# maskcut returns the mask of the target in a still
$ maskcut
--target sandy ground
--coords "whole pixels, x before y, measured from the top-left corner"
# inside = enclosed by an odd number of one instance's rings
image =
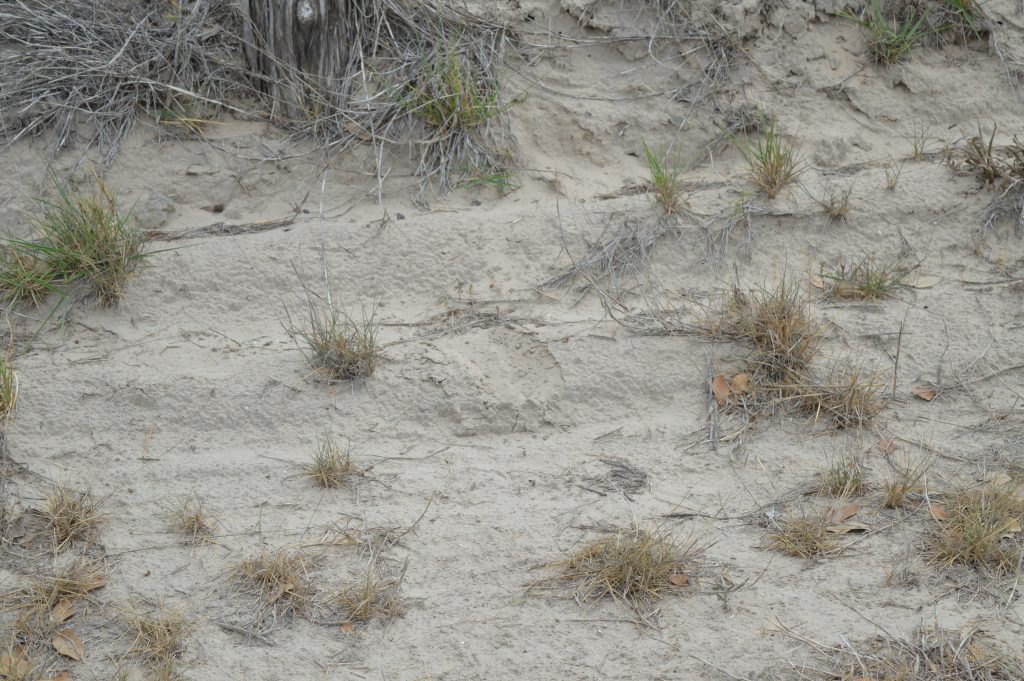
[[[205,139],[173,139],[141,124],[110,169],[95,166],[146,226],[172,235],[219,222],[238,225],[298,216],[277,228],[159,242],[116,310],[84,304],[31,340],[37,322],[19,319],[20,404],[7,433],[15,511],[37,506],[54,480],[66,480],[108,498],[96,545],[75,550],[107,557],[112,575],[76,625],[88,655],[70,667],[74,678],[108,678],[127,642],[111,608],[129,598],[161,600],[197,621],[181,666],[186,679],[652,679],[799,678],[793,667],[816,664],[809,648],[780,633],[783,626],[830,645],[928,625],[981,628],[1021,654],[1024,612],[1011,585],[927,568],[915,552],[930,523],[923,510],[880,511],[877,490],[890,468],[878,440],[896,438],[894,458],[932,456],[928,487],[970,484],[1002,471],[1018,476],[1024,463],[1022,241],[1007,228],[979,244],[972,238],[991,193],[941,163],[941,147],[982,123],[1002,144],[1024,131],[1022,106],[998,56],[985,43],[916,48],[910,60],[887,70],[868,63],[857,25],[825,14],[833,2],[790,0],[763,22],[756,2],[723,2],[718,17],[744,36],[743,51],[717,96],[694,104],[670,95],[701,79],[697,64],[668,49],[649,54],[632,5],[607,3],[583,26],[574,3],[526,0],[500,6],[529,43],[550,44],[558,31],[568,38],[511,65],[512,124],[521,146],[520,188],[504,197],[482,187],[416,202],[417,184],[396,155],[379,203],[365,149],[329,162],[263,124],[228,119],[209,127]],[[645,177],[641,146],[674,147],[689,161],[717,137],[727,112],[755,105],[773,114],[801,147],[808,169],[774,201],[756,196],[738,151],[725,146],[683,175],[690,209],[656,245],[648,267],[617,289],[627,307],[644,308],[643,290],[684,306],[711,299],[734,283],[771,284],[786,276],[805,282],[821,260],[893,252],[908,242],[923,263],[909,285],[881,303],[816,301],[815,315],[831,323],[825,354],[852,357],[891,377],[898,333],[903,324],[895,397],[871,426],[838,433],[801,417],[770,418],[709,447],[705,355],[728,372],[740,367],[744,349],[695,336],[651,337],[632,334],[607,316],[598,294],[538,286],[630,220],[653,225],[660,211],[651,195],[628,189]],[[395,570],[405,563],[405,616],[344,631],[336,624],[284,619],[252,641],[241,634],[253,603],[230,582],[230,566],[261,548],[296,547],[315,560],[309,578],[325,592],[360,574],[367,560],[358,547],[333,545],[340,532],[367,533],[384,526],[403,534],[382,559]],[[555,593],[526,594],[527,586],[601,529],[636,522],[662,523],[681,538],[696,534],[710,545],[688,587],[662,602],[654,627],[636,626],[629,611],[609,601],[582,607]],[[861,452],[876,490],[861,500],[860,520],[873,528],[839,556],[814,561],[768,551],[763,516],[823,502],[799,496],[833,457]],[[385,361],[366,382],[328,386],[313,379],[287,322],[304,308],[303,284],[323,291],[325,274],[338,304],[355,315],[376,302]],[[42,140],[20,143],[0,156],[3,224],[23,232],[27,198],[44,190],[49,147]],[[373,469],[355,490],[322,491],[301,474],[325,429],[352,444],[353,456]],[[212,543],[186,546],[167,524],[165,507],[190,491],[202,497],[219,523]],[[834,182],[854,186],[848,220],[831,224],[813,199]],[[927,126],[931,139],[925,159],[905,161],[895,190],[885,188],[885,166],[909,155],[913,127]],[[984,2],[1010,44],[1024,37],[1024,19],[1011,0]],[[708,239],[734,205],[751,204],[751,220],[715,252]],[[48,564],[13,551],[0,574],[8,590]],[[610,460],[622,460],[646,475],[631,492],[612,485]],[[95,165],[71,150],[56,165],[83,182]],[[946,388],[932,403],[911,398],[910,390],[928,381]],[[665,520],[663,515],[682,511],[717,516]],[[902,565],[912,578],[887,581],[887,573]]]

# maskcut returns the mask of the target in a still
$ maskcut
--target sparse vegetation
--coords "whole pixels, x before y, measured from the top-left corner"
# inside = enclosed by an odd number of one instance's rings
[[[747,291],[734,287],[718,312],[713,314],[705,326],[711,335],[747,342],[755,348],[755,354],[750,361],[756,382],[765,385],[785,383],[797,375],[803,375],[812,363],[821,341],[821,325],[812,318],[810,300],[801,287],[789,280],[784,279],[774,288],[759,288]]]
[[[647,529],[634,527],[614,531],[610,536],[588,543],[566,560],[549,565],[561,573],[557,579],[571,582],[573,596],[578,603],[585,604],[604,598],[609,598],[631,608],[641,620],[650,615],[655,602],[672,590],[689,583],[694,561],[704,549],[694,537],[681,544],[661,528]],[[545,580],[534,585],[551,582]]]
[[[768,547],[791,557],[812,558],[836,554],[842,548],[836,539],[836,535],[827,531],[830,524],[830,515],[829,511],[805,510],[773,522],[768,531]]]
[[[930,129],[926,126],[915,123],[910,133],[905,137],[911,142],[911,160],[920,161],[924,159],[927,149],[929,138]]]
[[[170,520],[174,530],[184,534],[188,543],[197,544],[207,541],[214,530],[214,520],[207,510],[202,499],[192,491],[170,506],[168,510]]]
[[[1021,557],[1024,552],[1024,536],[1021,529],[1024,524],[1024,498],[1019,487],[989,484],[977,489],[962,489],[944,496],[945,517],[939,522],[940,526],[928,542],[924,553],[933,565],[948,566],[963,565],[994,574],[1016,573],[1021,567]]]
[[[842,260],[832,263],[822,263],[819,273],[825,297],[835,299],[853,299],[874,300],[884,298],[902,286],[905,280],[916,267],[916,263],[910,263],[901,255],[882,257],[866,255],[858,261],[848,264]]]
[[[38,199],[39,213],[31,220],[37,237],[30,240],[9,239],[2,262],[4,269],[0,274],[0,302],[8,304],[20,301],[40,302],[47,292],[83,286],[96,294],[101,303],[114,304],[121,298],[125,285],[145,256],[143,234],[128,215],[120,212],[114,196],[97,177],[98,191],[91,195],[79,194],[53,176],[57,196],[52,199]]]
[[[23,640],[32,641],[42,640],[48,643],[51,635],[64,626],[64,622],[72,616],[80,606],[80,602],[88,599],[93,591],[105,586],[107,570],[101,562],[78,559],[66,566],[55,568],[52,573],[32,577],[27,585],[4,594],[0,598],[0,610],[17,613],[13,628]]]
[[[880,398],[884,384],[876,372],[866,372],[863,367],[847,361],[837,360],[825,377],[804,382],[792,381],[790,389],[795,395],[801,410],[817,419],[826,418],[838,429],[861,426],[869,422],[880,412],[884,405]]]
[[[803,169],[803,164],[799,154],[799,146],[793,142],[787,141],[779,127],[776,119],[772,117],[761,124],[761,134],[756,142],[746,138],[742,141],[732,138],[746,159],[755,185],[770,199],[775,198],[783,188],[797,179]]]
[[[884,384],[876,372],[866,372],[863,368],[848,361],[837,360],[823,379],[813,379],[805,382],[793,381],[790,389],[795,395],[801,410],[817,419],[826,418],[838,429],[861,426],[869,422],[880,412],[884,405],[880,398]]]
[[[12,365],[13,349],[13,343],[5,350],[0,349],[0,423],[10,417],[16,408],[18,395],[18,376]]]
[[[319,441],[311,463],[305,466],[306,476],[313,480],[320,487],[332,489],[350,485],[355,477],[361,476],[364,472],[352,457],[350,449],[343,450],[329,433],[323,436]]]
[[[803,636],[796,637],[814,647],[822,658],[822,662],[814,665],[819,671],[809,678],[832,679],[872,679],[880,681],[1013,681],[1024,678],[1024,660],[1000,647],[976,627],[957,629],[920,628],[910,636],[895,638],[887,632],[861,644],[828,645]]]
[[[182,612],[170,609],[162,604],[145,607],[138,603],[129,603],[121,615],[132,639],[129,648],[128,654],[142,660],[154,669],[159,679],[170,679],[175,677],[174,670],[177,660],[185,650],[185,640],[193,630],[193,624]]]
[[[234,568],[234,575],[245,585],[252,588],[260,603],[260,611],[277,616],[302,614],[308,606],[312,591],[308,578],[309,559],[300,552],[283,549],[264,551],[246,558]]]
[[[851,456],[844,456],[830,462],[829,467],[821,474],[818,489],[819,494],[839,499],[862,495],[867,491],[868,485],[863,464],[859,459]]]
[[[403,564],[398,575],[386,575],[382,564],[377,560],[370,560],[362,576],[345,586],[331,599],[343,608],[347,623],[364,623],[378,618],[389,621],[405,613],[405,605],[399,593],[404,578],[407,565]]]
[[[889,509],[900,509],[917,499],[922,490],[921,483],[932,462],[930,457],[922,457],[914,461],[908,457],[900,462],[890,462],[893,469],[886,481],[883,488],[883,507]]]
[[[54,553],[62,552],[74,544],[92,539],[103,518],[101,509],[107,498],[97,498],[88,490],[78,490],[73,488],[65,481],[56,485],[54,490],[48,495],[42,508],[35,512],[45,521],[42,533],[51,540]]]
[[[868,0],[860,16],[842,11],[841,15],[858,23],[864,30],[867,50],[873,61],[883,66],[891,66],[903,60],[909,53],[911,49],[927,35],[927,9],[920,7],[915,3],[905,3],[898,9],[887,11],[883,6],[882,0]]]
[[[668,215],[679,209],[682,199],[682,183],[680,178],[681,168],[679,163],[663,155],[659,155],[652,151],[646,143],[643,144],[644,156],[650,175],[647,181]]]
[[[844,221],[850,209],[850,199],[852,195],[852,186],[840,188],[830,185],[825,187],[823,196],[819,198],[814,198],[815,202],[820,206],[827,217],[834,222],[839,222]]]
[[[885,167],[886,188],[891,191],[897,188],[903,167],[904,162],[891,158]]]
[[[336,307],[328,296],[326,300],[317,299],[308,291],[308,309],[304,327],[297,331],[310,350],[309,360],[315,372],[324,380],[330,382],[360,379],[372,375],[380,360],[377,336],[379,325],[375,318],[375,310],[371,309],[368,315],[364,309],[361,321],[357,321]]]

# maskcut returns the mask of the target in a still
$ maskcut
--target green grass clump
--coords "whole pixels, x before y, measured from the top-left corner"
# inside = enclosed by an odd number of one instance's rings
[[[761,125],[762,134],[757,141],[751,141],[748,137],[741,142],[733,138],[746,159],[755,185],[770,199],[775,197],[784,187],[795,181],[803,169],[798,144],[786,140],[775,119],[771,117]]]
[[[644,155],[650,174],[648,180],[649,186],[665,209],[666,213],[670,214],[680,207],[682,199],[682,183],[680,177],[681,169],[678,162],[674,162],[667,157],[656,154],[644,142],[643,147]]]
[[[40,303],[48,292],[59,292],[69,286],[85,285],[105,304],[114,304],[121,298],[126,283],[144,257],[144,235],[130,217],[119,210],[114,196],[101,180],[97,179],[98,191],[90,195],[75,193],[53,175],[56,197],[37,199],[38,211],[30,220],[35,234],[30,240],[9,239],[0,260],[0,303],[9,304],[24,301]]]
[[[858,23],[866,33],[865,39],[869,55],[877,63],[884,66],[891,66],[903,60],[914,46],[928,34],[927,21],[927,11],[907,4],[904,12],[894,11],[888,14],[883,7],[881,0],[871,0],[865,8],[862,17],[849,13],[839,14]]]
[[[505,108],[499,104],[500,90],[497,83],[485,80],[473,66],[472,61],[450,48],[442,48],[430,53],[422,62],[419,77],[409,85],[401,103],[403,107],[428,124],[444,131],[465,131],[479,126],[504,112]]]
[[[835,263],[821,263],[820,276],[825,296],[832,299],[852,299],[875,300],[887,297],[903,285],[906,279],[914,269],[914,265],[906,262],[904,258],[898,256],[880,257],[866,255],[858,261],[848,265],[842,261]]]

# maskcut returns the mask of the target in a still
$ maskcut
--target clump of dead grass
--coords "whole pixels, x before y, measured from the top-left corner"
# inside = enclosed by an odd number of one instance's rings
[[[767,541],[770,548],[792,557],[811,558],[834,555],[842,549],[834,534],[828,531],[831,521],[831,513],[827,510],[803,510],[799,512],[773,521],[769,529]]]
[[[909,636],[894,637],[887,633],[856,645],[845,642],[841,645],[833,645],[818,641],[783,627],[785,634],[812,647],[823,658],[813,678],[845,679],[876,679],[880,681],[1015,681],[1024,677],[1024,659],[1003,649],[992,639],[974,627],[956,630],[922,627]],[[812,678],[801,674],[801,678]]]
[[[755,354],[750,363],[761,383],[777,383],[786,381],[796,375],[804,373],[811,363],[821,343],[821,326],[812,316],[810,299],[802,289],[790,280],[783,279],[775,288],[758,288],[746,291],[736,286],[726,298],[719,310],[712,313],[706,321],[705,328],[711,335],[747,342],[755,348]]]
[[[785,391],[795,396],[800,410],[817,420],[821,418],[828,419],[836,429],[858,427],[870,422],[884,407],[881,395],[884,384],[877,372],[866,372],[863,368],[848,361],[837,361],[823,378],[815,378],[808,381],[791,380],[789,385],[784,387]]]
[[[309,362],[316,373],[328,382],[349,381],[371,376],[381,360],[377,337],[379,325],[375,318],[375,310],[371,309],[368,315],[364,309],[361,321],[357,321],[335,306],[328,295],[326,300],[318,300],[308,292],[308,308],[304,326],[297,332],[309,348]]]
[[[364,623],[377,619],[390,621],[405,613],[405,603],[399,592],[406,573],[407,563],[403,563],[398,575],[386,574],[383,564],[378,559],[371,559],[362,575],[345,586],[330,599],[342,608],[347,622],[352,623]]]
[[[1014,574],[1020,569],[1024,552],[1024,536],[1021,529],[1024,524],[1024,499],[1018,486],[989,484],[977,489],[961,489],[944,496],[944,517],[938,523],[940,527],[928,541],[925,552],[930,563],[937,566],[948,567],[960,565],[974,568],[993,574]]]
[[[54,553],[60,553],[76,543],[91,540],[104,517],[101,509],[107,498],[96,498],[90,490],[80,490],[72,488],[68,482],[59,482],[47,497],[42,507],[34,512],[45,522],[41,533],[50,538]]]
[[[365,470],[361,468],[352,456],[349,447],[343,450],[329,433],[323,436],[320,440],[311,462],[304,467],[305,475],[321,487],[329,489],[334,489],[350,485],[354,479],[364,474]]]
[[[649,529],[634,527],[616,530],[607,537],[590,542],[567,559],[548,565],[561,573],[558,577],[535,583],[534,587],[556,580],[571,582],[573,598],[581,605],[608,598],[632,609],[639,619],[644,619],[654,611],[654,603],[675,589],[688,584],[695,560],[707,547],[700,544],[695,536],[681,543],[660,527]]]
[[[297,615],[303,613],[307,608],[313,591],[309,580],[308,571],[311,566],[309,558],[298,551],[290,551],[284,548],[270,551],[265,551],[249,556],[235,566],[233,572],[235,577],[257,597],[260,604],[260,613],[278,617],[284,615]]]
[[[141,659],[154,668],[159,679],[173,678],[175,663],[185,650],[185,641],[194,629],[194,624],[183,612],[168,608],[162,603],[145,607],[138,602],[128,603],[121,615],[132,639],[127,655]]]
[[[909,457],[900,462],[890,462],[893,469],[884,484],[882,506],[887,509],[901,509],[918,500],[923,489],[921,484],[932,462],[930,457],[924,456],[915,460]]]
[[[862,495],[868,490],[868,483],[865,469],[861,460],[853,456],[844,456],[832,460],[827,468],[820,474],[817,489],[817,493],[821,495],[841,499]]]
[[[14,347],[12,341],[6,349],[0,349],[0,424],[11,416],[16,408],[19,389],[18,376],[12,365]]]
[[[27,585],[0,595],[0,610],[18,614],[13,627],[29,640],[49,640],[50,634],[64,626],[64,622],[74,614],[79,607],[80,602],[88,600],[90,593],[106,585],[107,568],[103,563],[93,560],[79,559],[66,566],[55,568],[52,573],[32,577]]]
[[[215,520],[208,511],[201,497],[191,492],[170,505],[168,509],[168,517],[174,530],[185,535],[187,541],[192,544],[199,544],[208,540],[214,531]]]
[[[823,196],[819,198],[812,197],[821,208],[824,213],[829,220],[835,222],[841,222],[845,220],[850,208],[850,201],[853,190],[853,186],[839,187],[830,185],[825,187]]]

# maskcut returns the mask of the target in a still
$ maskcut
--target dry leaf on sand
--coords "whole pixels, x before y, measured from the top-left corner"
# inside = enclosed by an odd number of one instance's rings
[[[689,579],[687,575],[683,573],[675,573],[670,576],[669,579],[670,582],[673,586],[680,587],[688,585]]]
[[[716,401],[720,407],[724,405],[730,393],[730,388],[729,383],[724,374],[717,374],[711,382],[711,388]]]
[[[913,395],[921,399],[929,402],[935,399],[937,392],[929,388],[922,386],[917,386],[911,391]]]
[[[55,635],[52,641],[53,648],[60,654],[66,657],[79,661],[83,658],[85,653],[84,646],[79,636],[69,629],[63,629]]]
[[[854,504],[845,504],[834,511],[832,520],[836,525],[844,522],[854,515],[860,510],[858,506]]]

